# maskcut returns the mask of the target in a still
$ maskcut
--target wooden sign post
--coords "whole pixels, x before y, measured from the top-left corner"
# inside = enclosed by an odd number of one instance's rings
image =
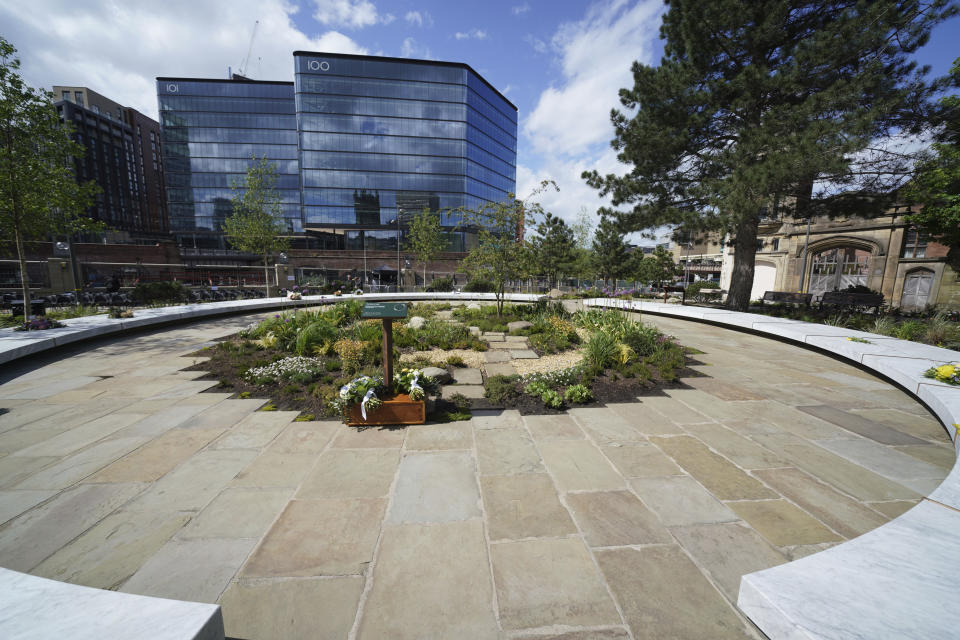
[[[393,368],[393,358],[392,349],[393,345],[392,326],[393,319],[402,319],[407,317],[407,304],[402,302],[368,302],[364,304],[361,316],[364,319],[381,319],[383,326],[383,355],[384,383],[387,388],[392,388]]]

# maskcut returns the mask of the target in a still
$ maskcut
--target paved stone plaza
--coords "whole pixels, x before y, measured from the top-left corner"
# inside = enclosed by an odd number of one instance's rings
[[[240,638],[716,638],[761,636],[735,608],[740,575],[808,555],[870,530],[905,511],[942,481],[955,459],[945,431],[910,396],[848,365],[787,344],[697,323],[650,317],[644,318],[703,352],[685,388],[655,393],[636,403],[570,410],[567,415],[522,417],[514,412],[485,412],[466,422],[395,429],[351,429],[334,422],[293,423],[294,412],[256,412],[262,400],[230,400],[182,369],[195,361],[184,355],[251,322],[249,317],[205,322],[79,350],[0,385],[0,481],[0,566],[60,580],[121,591],[222,604],[228,635]]]

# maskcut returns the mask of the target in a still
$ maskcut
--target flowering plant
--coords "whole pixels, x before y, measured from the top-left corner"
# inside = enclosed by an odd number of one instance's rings
[[[380,407],[382,402],[376,395],[378,390],[382,390],[383,384],[383,378],[378,376],[373,377],[364,375],[356,378],[347,384],[341,387],[337,399],[330,403],[342,416],[346,422],[352,404],[360,404],[362,417],[366,420],[368,411],[373,411]]]
[[[418,369],[403,368],[394,378],[395,386],[398,392],[408,394],[413,401],[418,401],[423,400],[428,390],[432,390],[435,385],[435,381],[431,378],[425,376],[422,370]]]
[[[960,385],[960,363],[948,363],[943,365],[932,367],[923,373],[925,377],[934,379],[938,381],[953,385]]]
[[[18,331],[25,331],[44,330],[64,327],[65,325],[55,320],[50,320],[43,316],[37,316],[15,328]]]

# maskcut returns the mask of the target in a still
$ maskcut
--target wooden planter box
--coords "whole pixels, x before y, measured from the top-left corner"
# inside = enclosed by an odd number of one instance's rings
[[[381,425],[398,425],[425,424],[425,401],[413,401],[407,394],[399,394],[392,399],[384,399],[381,406],[374,411],[368,411],[366,421],[362,417],[360,404],[351,407],[347,425],[352,426]]]

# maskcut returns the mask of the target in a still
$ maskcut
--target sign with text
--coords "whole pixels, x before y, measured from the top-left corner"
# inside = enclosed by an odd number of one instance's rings
[[[402,302],[368,302],[364,304],[361,317],[367,319],[373,319],[382,318],[386,319],[393,318],[407,318],[407,304]]]

